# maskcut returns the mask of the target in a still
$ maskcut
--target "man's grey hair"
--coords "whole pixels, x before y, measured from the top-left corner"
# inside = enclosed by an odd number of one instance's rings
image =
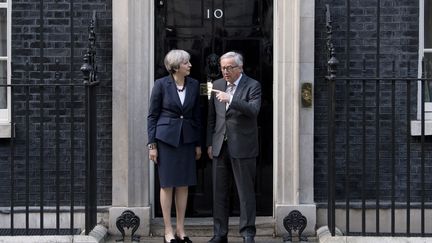
[[[220,57],[220,60],[228,58],[234,58],[235,63],[239,66],[242,67],[243,65],[243,56],[239,53],[232,51],[226,53]]]
[[[190,59],[190,54],[187,52],[183,50],[174,49],[170,51],[169,51],[165,57],[164,60],[164,64],[166,68],[166,70],[170,73],[175,73],[176,71],[180,66],[180,64],[188,62]]]

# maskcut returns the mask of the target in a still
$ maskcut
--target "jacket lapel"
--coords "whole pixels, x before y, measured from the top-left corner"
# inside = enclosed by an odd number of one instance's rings
[[[216,90],[224,91],[224,93],[227,87],[227,84],[225,80],[221,79],[220,78],[220,83],[219,80],[215,81],[214,84],[213,89],[218,89]],[[215,109],[219,110],[219,112],[225,114],[226,110],[226,108],[225,103],[222,103],[217,100],[215,96],[216,96],[214,92],[212,92],[212,94],[214,97],[215,103],[214,101],[215,107]]]
[[[183,105],[183,108],[187,107],[187,105],[189,105],[192,101],[194,97],[195,99],[195,94],[191,93],[193,92],[192,85],[190,81],[186,76],[185,78],[186,82],[186,86],[185,91],[186,91],[185,98]]]
[[[235,96],[236,97],[241,96],[241,92],[242,93],[246,83],[247,76],[244,74],[242,74],[242,78],[240,79],[237,87],[236,88],[235,92],[233,96],[233,100]]]
[[[179,96],[177,92],[177,88],[174,80],[172,76],[170,75],[168,79],[168,85],[167,89],[169,97],[171,97],[173,98],[175,103],[176,103],[181,110],[182,108],[181,102]]]

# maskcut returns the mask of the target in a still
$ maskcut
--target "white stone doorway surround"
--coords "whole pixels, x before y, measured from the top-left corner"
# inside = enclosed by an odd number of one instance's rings
[[[153,168],[148,159],[146,144],[146,120],[148,105],[148,98],[153,84],[154,56],[154,1],[140,0],[113,0],[113,109],[112,200],[112,206],[109,213],[110,234],[118,234],[115,224],[117,217],[127,208],[140,217],[141,223],[136,234],[149,235],[154,191],[153,186]],[[313,107],[302,107],[300,93],[302,83],[314,83],[314,0],[274,0],[274,20],[274,77],[273,86],[274,103],[273,160],[274,220],[277,235],[285,233],[282,224],[283,219],[291,210],[298,210],[307,217],[308,223],[305,234],[315,234],[316,208],[314,203],[313,186]]]

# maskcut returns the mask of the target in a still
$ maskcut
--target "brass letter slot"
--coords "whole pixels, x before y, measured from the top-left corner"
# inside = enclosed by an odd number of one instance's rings
[[[203,96],[207,96],[209,100],[210,99],[212,87],[212,82],[208,81],[207,83],[201,83],[200,86],[200,95]]]
[[[302,106],[305,107],[311,107],[312,105],[312,84],[310,83],[303,83],[301,89],[301,96]]]

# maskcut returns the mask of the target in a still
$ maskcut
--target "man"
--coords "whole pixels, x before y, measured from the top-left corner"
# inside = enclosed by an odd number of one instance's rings
[[[223,79],[214,81],[209,106],[207,140],[209,158],[213,158],[213,202],[214,236],[208,243],[227,243],[229,211],[229,190],[233,179],[236,184],[240,201],[240,217],[239,228],[244,242],[250,243],[254,242],[255,232],[256,204],[254,186],[256,171],[256,158],[258,154],[258,135],[257,118],[261,104],[261,87],[259,82],[243,74],[243,57],[238,52],[229,52],[220,57],[220,63]]]

